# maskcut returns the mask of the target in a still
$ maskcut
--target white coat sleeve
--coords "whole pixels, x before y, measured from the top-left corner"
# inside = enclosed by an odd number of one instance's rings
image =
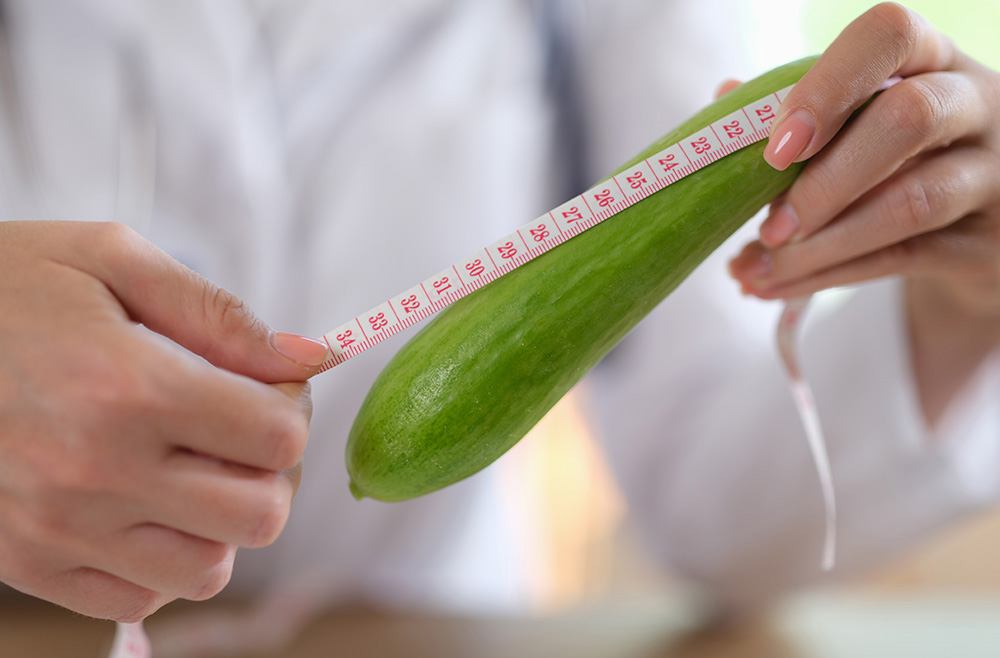
[[[712,258],[623,343],[600,368],[594,381],[602,432],[612,464],[636,520],[654,553],[673,571],[700,587],[721,607],[741,610],[794,588],[823,579],[820,564],[824,517],[817,475],[771,338],[777,307],[741,298],[721,286],[722,254]],[[838,564],[831,577],[844,577],[879,563],[1000,495],[1000,358],[987,363],[954,404],[942,429],[932,434],[923,421],[910,370],[900,281],[891,280],[865,285],[835,310],[813,314],[801,346],[805,373],[814,390],[831,457],[839,511]]]

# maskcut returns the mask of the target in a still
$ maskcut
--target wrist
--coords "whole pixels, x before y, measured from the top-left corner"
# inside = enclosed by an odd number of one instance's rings
[[[954,281],[924,278],[912,278],[907,280],[905,292],[912,367],[923,410],[928,423],[933,427],[953,399],[989,354],[1000,346],[1000,292],[983,285],[960,285]]]

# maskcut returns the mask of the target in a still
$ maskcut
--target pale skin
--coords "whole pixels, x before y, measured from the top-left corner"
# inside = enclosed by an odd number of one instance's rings
[[[307,381],[327,350],[307,338],[272,334],[238,299],[196,275],[122,225],[66,222],[0,222],[0,473],[0,580],[22,591],[89,616],[137,622],[174,598],[201,600],[217,594],[229,580],[237,547],[261,547],[274,541],[285,524],[298,483],[311,410]],[[190,351],[168,344],[164,335]]]
[[[913,370],[927,423],[935,427],[951,401],[1000,342],[1000,111],[1000,74],[971,59],[915,13],[888,2],[871,9],[847,27],[788,96],[775,121],[764,158],[779,170],[799,161],[810,160],[791,188],[774,203],[756,241],[750,242],[729,266],[745,292],[766,299],[789,298],[830,288],[895,275],[904,276]],[[847,125],[846,120],[891,75],[904,79],[884,92]],[[731,81],[719,89],[722,94],[739,84]]]

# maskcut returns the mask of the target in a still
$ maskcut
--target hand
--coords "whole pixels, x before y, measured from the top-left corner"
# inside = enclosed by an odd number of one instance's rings
[[[754,294],[767,299],[793,296],[893,274],[946,280],[972,304],[1000,305],[1000,116],[995,110],[1000,102],[1000,75],[964,55],[947,39],[906,8],[888,3],[876,6],[847,27],[788,96],[777,116],[764,157],[777,169],[811,158],[802,174],[782,198],[776,200],[760,230],[760,240],[747,246],[732,264],[732,273]],[[853,122],[844,125],[850,115],[869,99],[882,82],[895,74],[906,79],[878,96]]]
[[[771,205],[770,214],[760,227],[760,239],[751,243],[730,263],[731,274],[742,283],[744,291],[765,299],[787,298],[895,274],[906,277],[909,322],[914,341],[914,364],[926,416],[933,423],[958,387],[1000,341],[1000,113],[1000,74],[971,59],[914,13],[898,5],[886,2],[873,8],[849,25],[789,94],[775,120],[764,158],[779,170],[804,159],[811,159],[791,188]],[[891,75],[905,78],[878,96],[848,124],[848,120]],[[969,353],[958,359],[945,355],[958,346]],[[937,319],[943,314],[950,318],[947,328]]]
[[[1,222],[0,227],[0,582],[89,616],[125,621],[140,620],[174,598],[201,600],[215,595],[229,581],[236,547],[266,546],[282,532],[297,485],[311,410],[307,378],[316,373],[327,349],[311,339],[271,333],[238,299],[191,272],[121,225],[66,222]]]

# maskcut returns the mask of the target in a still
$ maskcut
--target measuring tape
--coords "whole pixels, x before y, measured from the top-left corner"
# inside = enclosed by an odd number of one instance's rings
[[[321,367],[322,372],[342,363],[401,331],[423,320],[476,290],[675,182],[727,155],[767,137],[776,111],[793,86],[788,86],[724,117],[617,175],[593,187],[466,258],[323,335],[331,353]]]
[[[150,642],[143,628],[142,622],[135,623],[117,623],[116,632],[109,658],[151,658],[152,654]]]

